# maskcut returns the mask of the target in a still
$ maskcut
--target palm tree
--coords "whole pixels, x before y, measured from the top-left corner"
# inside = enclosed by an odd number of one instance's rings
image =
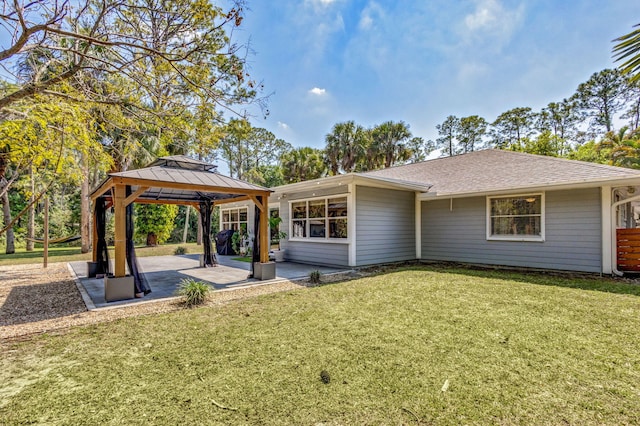
[[[396,123],[389,121],[376,126],[371,133],[372,138],[371,153],[375,157],[379,158],[380,162],[377,166],[383,165],[386,168],[390,167],[396,163],[408,161],[412,153],[406,143],[411,139],[412,135],[407,124],[402,121]]]
[[[601,148],[610,148],[610,161],[612,165],[633,168],[640,168],[640,130],[629,131],[629,128],[625,126],[617,132],[611,131],[607,133],[601,143]]]
[[[331,176],[339,174],[341,170],[346,173],[354,171],[359,163],[366,156],[368,136],[366,129],[352,121],[341,123],[337,123],[333,128],[331,133],[326,136],[325,161],[330,171]]]
[[[613,49],[613,55],[616,62],[621,61],[626,61],[619,66],[620,70],[631,75],[630,81],[635,82],[640,81],[640,24],[636,24],[637,29],[614,40],[614,41],[618,42]]]

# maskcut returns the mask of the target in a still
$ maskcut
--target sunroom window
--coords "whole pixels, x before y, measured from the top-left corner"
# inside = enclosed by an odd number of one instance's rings
[[[544,199],[543,194],[531,194],[527,195],[500,197],[488,197],[488,214],[487,235],[488,239],[507,239],[541,241],[544,237]]]
[[[240,208],[221,209],[221,229],[224,230],[230,230],[228,229],[237,230],[242,229],[245,233],[247,230],[247,221],[248,217],[247,214],[248,210],[246,207]]]
[[[291,202],[291,224],[292,238],[316,240],[327,239],[347,239],[347,197],[334,197],[326,198]]]

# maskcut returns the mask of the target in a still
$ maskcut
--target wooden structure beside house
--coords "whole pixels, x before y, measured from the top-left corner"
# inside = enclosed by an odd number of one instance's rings
[[[127,256],[128,252],[133,252],[133,221],[127,225],[127,209],[136,203],[191,205],[201,213],[203,226],[204,264],[212,267],[212,252],[210,230],[210,220],[212,208],[216,205],[243,200],[252,203],[258,211],[258,227],[253,231],[258,234],[259,249],[255,263],[264,264],[269,263],[268,256],[269,245],[268,238],[268,200],[271,190],[217,173],[213,165],[184,156],[161,157],[145,168],[109,174],[108,178],[91,194],[91,199],[95,206],[101,208],[104,216],[104,208],[113,207],[115,219],[115,253],[113,277],[117,279],[126,277],[126,264],[129,259],[129,270],[135,275],[135,266]],[[106,243],[101,243],[101,232],[104,240],[104,223],[99,224],[100,212],[94,214],[94,240],[93,261],[97,263],[103,252],[106,257]],[[124,285],[128,288],[134,277],[127,277]]]

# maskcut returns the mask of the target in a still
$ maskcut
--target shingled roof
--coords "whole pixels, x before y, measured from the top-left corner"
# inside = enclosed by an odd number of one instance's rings
[[[362,174],[433,185],[428,192],[438,196],[446,195],[477,194],[505,191],[592,183],[596,184],[636,178],[640,180],[640,170],[630,169],[598,164],[516,152],[490,149],[455,156],[442,158],[369,172]]]

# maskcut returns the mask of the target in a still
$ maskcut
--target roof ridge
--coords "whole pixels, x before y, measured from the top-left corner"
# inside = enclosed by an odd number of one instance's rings
[[[616,170],[639,170],[637,169],[592,162],[572,159],[561,157],[549,156],[545,155],[528,153],[519,151],[514,151],[494,149],[488,149],[487,151],[491,150],[496,151],[518,155],[525,157],[531,157],[542,158],[547,160],[566,163],[568,162],[570,163],[593,167],[601,169]]]
[[[624,167],[572,159],[535,154],[518,151],[514,151],[492,148],[480,149],[482,150],[473,151],[455,155],[435,158],[413,163],[395,165],[390,167],[361,172],[363,174],[379,172],[383,170],[387,170],[408,167],[417,167],[424,164],[437,161],[439,162],[461,157],[477,155],[483,153],[498,153],[501,155],[509,155],[553,161],[557,162],[577,164],[602,170],[615,170],[622,171],[639,170],[630,168]]]

